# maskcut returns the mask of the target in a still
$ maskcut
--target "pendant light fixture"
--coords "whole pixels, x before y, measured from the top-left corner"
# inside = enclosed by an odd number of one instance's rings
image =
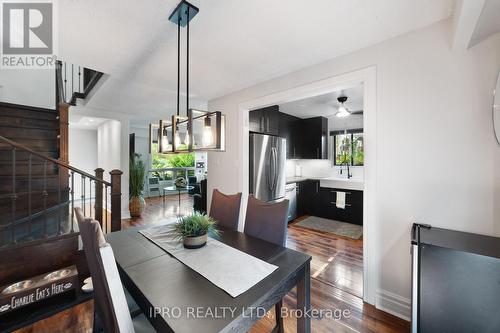
[[[343,118],[348,116],[351,114],[344,104],[347,100],[348,98],[345,96],[339,96],[337,99],[340,104],[340,105],[336,114],[336,117]]]
[[[197,151],[225,151],[225,117],[218,111],[213,112],[190,109],[189,104],[189,66],[190,22],[195,16],[199,12],[198,8],[188,2],[183,0],[177,6],[171,14],[168,20],[177,25],[177,105],[176,114],[172,116],[171,122],[160,120],[159,131],[159,153],[177,153]],[[180,74],[181,28],[186,27],[186,116],[180,116]]]

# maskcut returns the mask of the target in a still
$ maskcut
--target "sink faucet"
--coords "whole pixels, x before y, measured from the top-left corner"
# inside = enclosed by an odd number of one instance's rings
[[[348,163],[347,163],[343,165],[347,166],[346,167],[347,171],[347,179],[351,179],[353,175],[352,174],[350,171],[350,167]],[[341,165],[340,172],[341,176],[343,174],[343,170]]]

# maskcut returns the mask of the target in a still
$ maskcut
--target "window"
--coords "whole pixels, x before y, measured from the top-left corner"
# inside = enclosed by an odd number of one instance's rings
[[[339,165],[364,166],[364,153],[363,134],[362,129],[357,129],[355,130],[337,131],[333,131],[329,134],[332,135],[334,139],[334,165]]]
[[[195,167],[195,157],[194,153],[172,154],[162,154],[158,153],[158,143],[152,143],[151,165],[152,170],[153,169],[176,168]],[[153,173],[156,177],[162,178],[165,180],[169,180],[173,179],[176,175],[171,171],[167,171],[160,174],[159,172]],[[195,173],[194,170],[188,170],[188,176],[194,176]]]

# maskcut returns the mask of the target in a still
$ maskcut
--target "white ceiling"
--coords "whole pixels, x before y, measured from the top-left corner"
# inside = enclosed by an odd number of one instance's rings
[[[191,27],[191,96],[199,103],[239,90],[270,79],[365,47],[448,18],[452,13],[453,0],[268,0],[236,1],[232,0],[191,0],[201,10],[193,20]],[[176,26],[168,21],[168,16],[177,4],[178,0],[150,0],[141,2],[132,0],[59,0],[60,55],[65,60],[102,71],[110,76],[91,100],[89,106],[143,115],[164,114],[166,110],[172,111],[175,107],[176,73]]]
[[[97,130],[100,125],[109,120],[110,119],[83,116],[72,113],[70,113],[69,125],[70,127],[71,128],[89,130]]]
[[[359,111],[363,109],[363,85],[359,85],[351,88],[322,95],[317,96],[278,105],[280,112],[286,113],[301,118],[307,118],[319,116],[328,117],[335,115],[340,104],[337,99],[340,95],[347,96],[348,100],[344,104],[349,111]]]

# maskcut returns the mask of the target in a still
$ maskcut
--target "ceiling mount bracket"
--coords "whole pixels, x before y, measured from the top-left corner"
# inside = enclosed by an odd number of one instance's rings
[[[168,20],[181,27],[185,27],[189,21],[193,19],[199,11],[197,7],[188,2],[184,0],[181,1],[170,15]]]

